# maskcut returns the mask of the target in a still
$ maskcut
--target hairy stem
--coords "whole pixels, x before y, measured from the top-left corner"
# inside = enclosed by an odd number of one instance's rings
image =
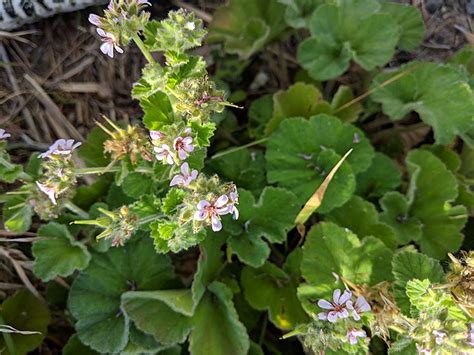
[[[116,166],[111,168],[105,167],[96,167],[75,169],[73,173],[77,176],[86,175],[101,174],[105,172],[116,172],[120,171],[120,167]],[[148,174],[152,174],[153,173],[153,169],[148,167],[140,167],[134,170],[136,172]]]
[[[151,54],[151,53],[146,47],[144,43],[138,35],[139,34],[135,34],[132,38],[141,51],[142,53],[150,64],[154,64],[156,63]]]
[[[77,215],[82,218],[87,219],[89,218],[89,214],[73,203],[69,201],[65,203],[64,206],[66,208]]]

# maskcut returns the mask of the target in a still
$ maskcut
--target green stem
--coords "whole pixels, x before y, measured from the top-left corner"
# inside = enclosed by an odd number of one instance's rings
[[[143,218],[142,218],[137,221],[137,225],[143,225],[151,222],[159,218],[164,217],[164,215],[162,214],[157,214],[153,215],[147,216]]]
[[[145,45],[141,39],[138,35],[139,34],[135,34],[132,38],[141,51],[142,53],[150,64],[156,64],[156,63],[152,56],[150,51],[147,49]]]
[[[3,332],[2,333],[2,334],[9,352],[11,355],[15,355],[17,354],[15,345],[12,338],[11,334]],[[3,318],[0,315],[0,324],[2,324],[7,325]]]
[[[255,145],[258,145],[267,141],[269,139],[266,137],[261,139],[260,139],[241,146],[230,149],[217,153],[213,156],[212,155],[211,159],[215,159],[221,157],[235,152]]]
[[[64,205],[65,209],[66,208],[77,215],[82,218],[87,219],[90,217],[89,214],[76,205],[70,201],[67,201]]]
[[[119,166],[116,166],[111,168],[105,167],[96,167],[75,169],[73,173],[77,176],[86,175],[101,174],[105,172],[118,172],[121,170]],[[136,172],[148,174],[152,174],[153,173],[153,169],[148,167],[140,167],[134,170]]]

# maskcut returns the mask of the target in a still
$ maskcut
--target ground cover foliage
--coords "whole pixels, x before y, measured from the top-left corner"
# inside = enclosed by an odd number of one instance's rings
[[[131,93],[144,114],[131,124],[100,117],[84,143],[63,137],[41,154],[33,154],[26,165],[13,164],[8,150],[10,133],[0,130],[0,179],[12,188],[2,196],[4,229],[17,235],[30,231],[35,221],[42,221],[29,251],[33,257],[32,273],[47,286],[44,298],[31,283],[5,300],[0,308],[0,353],[25,354],[38,348],[51,331],[52,318],[61,318],[75,329],[62,348],[63,354],[286,354],[306,352],[320,354],[469,354],[474,349],[474,259],[473,246],[474,182],[474,103],[472,90],[474,51],[468,44],[444,63],[415,60],[400,64],[393,59],[398,53],[414,51],[421,43],[425,30],[422,15],[417,8],[392,2],[372,0],[233,0],[216,10],[208,29],[197,15],[184,9],[173,10],[163,20],[151,20],[145,0],[113,0],[103,13],[88,17],[102,42],[100,50],[113,61],[130,46],[138,46],[147,61]],[[295,60],[298,68],[290,85],[274,93],[252,97],[247,108],[240,107],[249,101],[245,90],[231,90],[237,77],[246,71],[257,52],[289,38],[296,39]],[[213,77],[199,49],[205,39],[218,50]],[[390,128],[376,137],[369,127],[380,123]],[[425,132],[421,139],[408,135],[421,129]],[[190,272],[180,262],[187,257],[191,262]]]

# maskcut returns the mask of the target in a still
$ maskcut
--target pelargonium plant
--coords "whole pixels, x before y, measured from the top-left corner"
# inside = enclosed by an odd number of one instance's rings
[[[176,8],[157,21],[149,11],[154,2],[142,0],[111,0],[102,13],[87,17],[102,61],[130,55],[132,45],[143,55],[141,75],[130,91],[143,113],[124,122],[101,115],[84,142],[62,136],[23,164],[16,164],[22,157],[11,156],[17,131],[0,129],[0,179],[9,191],[0,196],[5,232],[0,239],[0,256],[7,261],[8,280],[2,284],[1,325],[0,353],[25,354],[52,342],[66,354],[278,354],[471,354],[474,350],[474,256],[471,250],[474,209],[474,68],[474,50],[468,45],[445,63],[409,61],[424,38],[424,19],[417,7],[379,0],[302,1],[298,0],[231,0],[211,14]],[[28,288],[13,293],[19,279]],[[206,30],[203,19],[212,22]]]

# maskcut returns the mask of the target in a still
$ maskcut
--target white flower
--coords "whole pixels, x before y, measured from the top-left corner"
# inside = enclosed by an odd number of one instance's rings
[[[166,163],[170,165],[174,164],[173,154],[170,149],[170,147],[166,144],[164,144],[160,147],[154,147],[154,150],[156,154],[156,158],[164,163]]]
[[[183,160],[186,159],[187,155],[194,150],[194,146],[192,144],[192,137],[189,136],[184,138],[180,136],[179,136],[174,140],[173,144],[174,148],[176,151],[178,155],[179,159]]]
[[[97,32],[101,37],[101,39],[104,43],[100,46],[100,50],[111,58],[115,57],[114,56],[114,49],[119,53],[123,53],[123,49],[118,45],[119,43],[114,34],[106,32],[102,29],[101,28],[97,28]]]
[[[194,216],[194,219],[200,221],[206,220],[211,222],[212,230],[216,232],[222,230],[222,224],[220,220],[220,216],[228,213],[228,209],[226,206],[228,202],[228,195],[221,195],[213,204],[205,200],[201,200],[197,205],[197,210]]]
[[[231,202],[228,207],[228,213],[232,214],[233,215],[233,219],[236,220],[239,218],[239,211],[235,205],[239,203],[239,198],[237,190],[235,186],[234,186],[233,190],[229,195]]]
[[[57,195],[57,191],[55,187],[51,187],[44,184],[42,184],[38,182],[36,182],[37,186],[38,186],[39,190],[46,194],[53,204],[56,205],[57,203],[56,199]]]
[[[444,342],[444,338],[448,335],[445,332],[436,330],[433,330],[432,333],[435,337],[435,340],[436,344],[440,345]]]
[[[184,26],[187,30],[191,31],[195,30],[196,26],[195,27],[195,23],[190,21],[191,22],[187,22]]]
[[[0,129],[0,140],[4,140],[10,137],[12,136],[3,129]]]
[[[338,318],[348,318],[349,314],[345,306],[346,302],[352,297],[352,293],[346,289],[342,295],[340,289],[335,289],[333,295],[333,301],[331,302],[322,299],[318,301],[318,306],[323,309],[330,310],[329,312],[322,312],[317,315],[320,320],[327,320],[332,323],[336,322]]]
[[[367,336],[365,331],[356,329],[351,329],[353,330],[348,331],[346,335],[346,336],[349,341],[351,345],[353,345],[357,344],[358,340],[357,339],[358,337],[362,338],[366,338],[366,336]]]
[[[150,130],[150,132],[149,133],[152,140],[159,140],[163,139],[165,135],[162,132],[154,130]]]
[[[102,23],[101,17],[95,14],[90,14],[88,18],[89,22],[94,25],[94,26],[99,27],[103,24]]]
[[[58,139],[49,147],[47,151],[39,155],[40,159],[41,158],[51,157],[51,155],[68,155],[72,154],[73,151],[83,143],[79,142],[76,142],[75,143],[73,139],[64,140],[66,139]]]
[[[363,296],[358,296],[354,304],[350,299],[346,304],[347,308],[348,309],[352,311],[352,316],[354,320],[359,321],[361,317],[360,317],[359,313],[367,312],[371,310],[371,308],[369,304],[365,299]]]
[[[152,6],[150,2],[146,0],[137,0],[137,4],[139,5],[143,5]]]
[[[189,164],[187,163],[183,163],[180,168],[182,175],[175,175],[172,179],[170,183],[170,186],[176,186],[174,185],[183,186],[188,186],[191,182],[197,178],[198,172],[197,170],[192,170],[190,174]]]

